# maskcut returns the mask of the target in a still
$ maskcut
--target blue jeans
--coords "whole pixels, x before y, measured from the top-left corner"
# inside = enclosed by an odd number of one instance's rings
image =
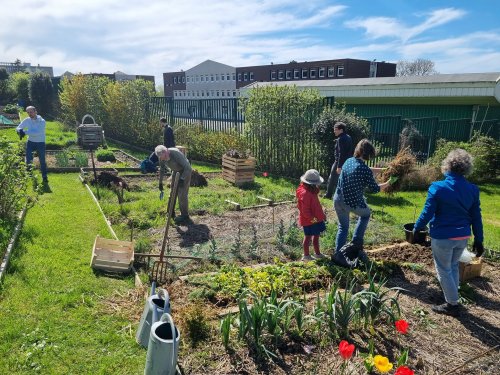
[[[459,296],[458,292],[459,286],[459,260],[463,251],[467,245],[467,239],[461,240],[437,239],[431,238],[431,244],[437,277],[439,281],[445,297],[446,302],[453,304],[457,304],[459,300]]]
[[[338,229],[335,246],[337,252],[346,243],[349,230],[349,215],[351,211],[358,216],[357,223],[354,232],[352,241],[354,244],[362,246],[364,242],[364,235],[370,219],[371,211],[369,207],[363,207],[353,208],[345,204],[342,195],[336,192],[333,199],[334,203],[334,208],[338,218]]]
[[[45,155],[45,149],[46,147],[45,142],[32,142],[28,140],[26,147],[26,164],[29,166],[33,161],[33,151],[37,151],[40,163],[40,167],[43,179],[46,180],[47,178],[47,171]]]

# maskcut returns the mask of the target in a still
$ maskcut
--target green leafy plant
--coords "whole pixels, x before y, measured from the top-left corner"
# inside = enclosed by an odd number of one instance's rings
[[[211,319],[211,315],[204,305],[199,302],[195,302],[183,307],[179,312],[179,324],[180,328],[190,339],[192,346],[196,346],[198,342],[202,341],[209,337],[210,329],[209,320]]]
[[[98,161],[104,162],[108,161],[113,162],[117,161],[112,150],[99,148],[96,152],[96,156]]]
[[[252,228],[252,238],[251,242],[249,246],[249,254],[251,259],[258,259],[260,258],[258,254],[259,244],[257,234],[257,227],[253,223]]]
[[[284,253],[286,252],[286,248],[285,243],[286,239],[285,238],[285,230],[284,223],[283,219],[280,219],[280,221],[277,232],[276,237],[276,249],[281,252]]]
[[[238,259],[241,259],[241,250],[242,246],[241,233],[241,228],[239,225],[236,237],[234,242],[232,245],[230,250],[233,255],[234,256]]]
[[[220,330],[224,347],[227,349],[229,346],[230,332],[231,330],[232,316],[230,312],[225,318],[221,320],[220,326]]]
[[[216,240],[212,237],[210,238],[209,251],[209,261],[212,263],[216,263],[218,260],[217,256],[218,250],[218,246]]]

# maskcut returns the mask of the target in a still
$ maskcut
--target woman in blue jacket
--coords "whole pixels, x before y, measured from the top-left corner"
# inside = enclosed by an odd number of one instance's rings
[[[472,170],[472,156],[463,149],[455,149],[449,153],[442,163],[442,171],[446,179],[432,183],[428,190],[428,195],[423,209],[414,227],[416,231],[423,229],[429,223],[432,250],[437,276],[443,291],[446,303],[431,307],[435,312],[454,316],[459,316],[459,259],[467,245],[468,240],[471,236],[471,228],[474,235],[473,250],[479,258],[483,252],[483,230],[478,187],[468,182],[464,176],[468,175]]]

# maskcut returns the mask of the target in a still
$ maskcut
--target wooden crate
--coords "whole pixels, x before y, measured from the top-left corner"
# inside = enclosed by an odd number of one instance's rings
[[[133,242],[107,239],[97,236],[94,243],[91,261],[91,268],[114,272],[127,272],[131,269],[134,258],[134,247]]]
[[[461,282],[477,277],[481,276],[482,264],[482,258],[473,258],[473,260],[469,263],[467,263],[459,262],[459,278]]]
[[[175,147],[187,157],[187,147],[185,146],[175,146]]]
[[[222,173],[223,179],[236,185],[240,185],[244,183],[254,182],[255,172],[255,158],[251,158],[241,159],[230,157],[226,155],[223,155],[222,160]]]

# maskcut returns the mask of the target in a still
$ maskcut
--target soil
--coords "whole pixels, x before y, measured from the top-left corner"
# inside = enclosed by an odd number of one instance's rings
[[[470,280],[463,286],[465,292],[460,317],[454,318],[434,313],[431,309],[431,305],[445,302],[435,274],[430,246],[402,243],[391,245],[383,251],[372,249],[367,253],[371,259],[386,262],[393,271],[388,278],[386,286],[402,288],[398,301],[401,309],[401,316],[410,323],[409,334],[396,339],[393,327],[387,324],[377,325],[375,336],[375,352],[385,355],[394,360],[401,348],[410,348],[408,366],[415,370],[415,374],[441,375],[446,374],[463,375],[468,374],[500,374],[500,270],[497,263],[485,259],[481,277]],[[246,343],[236,340],[236,333],[231,333],[231,349],[225,350],[222,345],[219,330],[220,320],[213,317],[227,310],[205,300],[203,309],[211,327],[209,338],[194,345],[182,323],[182,316],[192,303],[189,296],[196,286],[178,279],[165,286],[169,291],[173,317],[180,325],[182,341],[179,357],[179,363],[185,374],[339,374],[342,362],[338,354],[337,339],[322,346],[308,338],[307,334],[301,338],[288,338],[280,346],[280,358],[273,363],[259,359]],[[189,225],[174,226],[170,233],[171,252],[186,255],[186,247],[208,242],[212,237],[227,243],[234,241],[239,228],[247,240],[252,234],[252,227],[256,227],[261,247],[261,259],[253,262],[270,263],[273,257],[279,255],[270,240],[275,238],[276,228],[281,219],[287,224],[297,216],[297,210],[294,202],[274,207],[264,207],[239,211],[229,211],[217,216],[199,212],[192,215],[193,223]],[[147,291],[145,287],[132,295],[118,296],[111,308],[120,310],[136,323],[139,321]],[[359,352],[367,352],[368,335],[358,330],[349,340],[356,345],[358,353],[348,365],[345,374],[366,374]],[[155,175],[144,175],[127,180],[131,185],[156,179]],[[150,234],[158,242],[155,247],[160,248],[161,228]],[[208,271],[215,271],[217,266],[205,264]],[[326,216],[334,218],[334,213],[330,211]],[[325,250],[326,255],[331,255],[331,250]],[[189,272],[188,266],[183,273]]]

